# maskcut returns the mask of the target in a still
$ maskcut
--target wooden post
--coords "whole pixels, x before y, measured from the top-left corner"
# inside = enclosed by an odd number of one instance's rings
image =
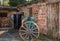
[[[60,38],[60,2],[59,4],[59,40]]]
[[[58,28],[59,24],[59,17],[58,13],[59,15],[58,9],[59,11],[58,7],[59,7],[58,3],[54,3],[52,4],[48,4],[48,34],[54,37],[55,38],[57,38],[58,34],[59,26]]]

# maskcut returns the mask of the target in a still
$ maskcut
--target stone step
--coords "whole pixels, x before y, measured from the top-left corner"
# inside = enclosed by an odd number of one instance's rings
[[[1,35],[7,32],[9,30],[4,30],[6,31],[0,31],[0,35]]]

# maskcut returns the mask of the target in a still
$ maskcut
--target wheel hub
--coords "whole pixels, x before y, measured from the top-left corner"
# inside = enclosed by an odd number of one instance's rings
[[[27,32],[27,34],[30,34],[28,35],[32,34],[32,30],[30,29],[28,29]]]

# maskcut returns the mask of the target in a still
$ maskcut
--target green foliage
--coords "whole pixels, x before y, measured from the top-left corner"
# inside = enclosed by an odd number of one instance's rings
[[[18,5],[16,0],[9,0],[9,5],[12,6],[17,6]]]
[[[30,0],[32,1],[27,0],[29,1],[23,0],[9,0],[9,5],[12,6],[17,6],[21,4],[25,4],[30,3],[35,1],[37,0]]]
[[[37,1],[39,0],[29,0],[25,2],[30,3]]]

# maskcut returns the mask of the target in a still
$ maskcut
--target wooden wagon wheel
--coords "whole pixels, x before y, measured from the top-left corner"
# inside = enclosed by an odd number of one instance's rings
[[[29,40],[34,38],[38,38],[39,36],[39,28],[36,23],[35,23],[31,21],[27,21],[29,22],[24,22],[26,23],[22,25],[25,27],[20,27],[19,32],[20,37],[24,40]]]

